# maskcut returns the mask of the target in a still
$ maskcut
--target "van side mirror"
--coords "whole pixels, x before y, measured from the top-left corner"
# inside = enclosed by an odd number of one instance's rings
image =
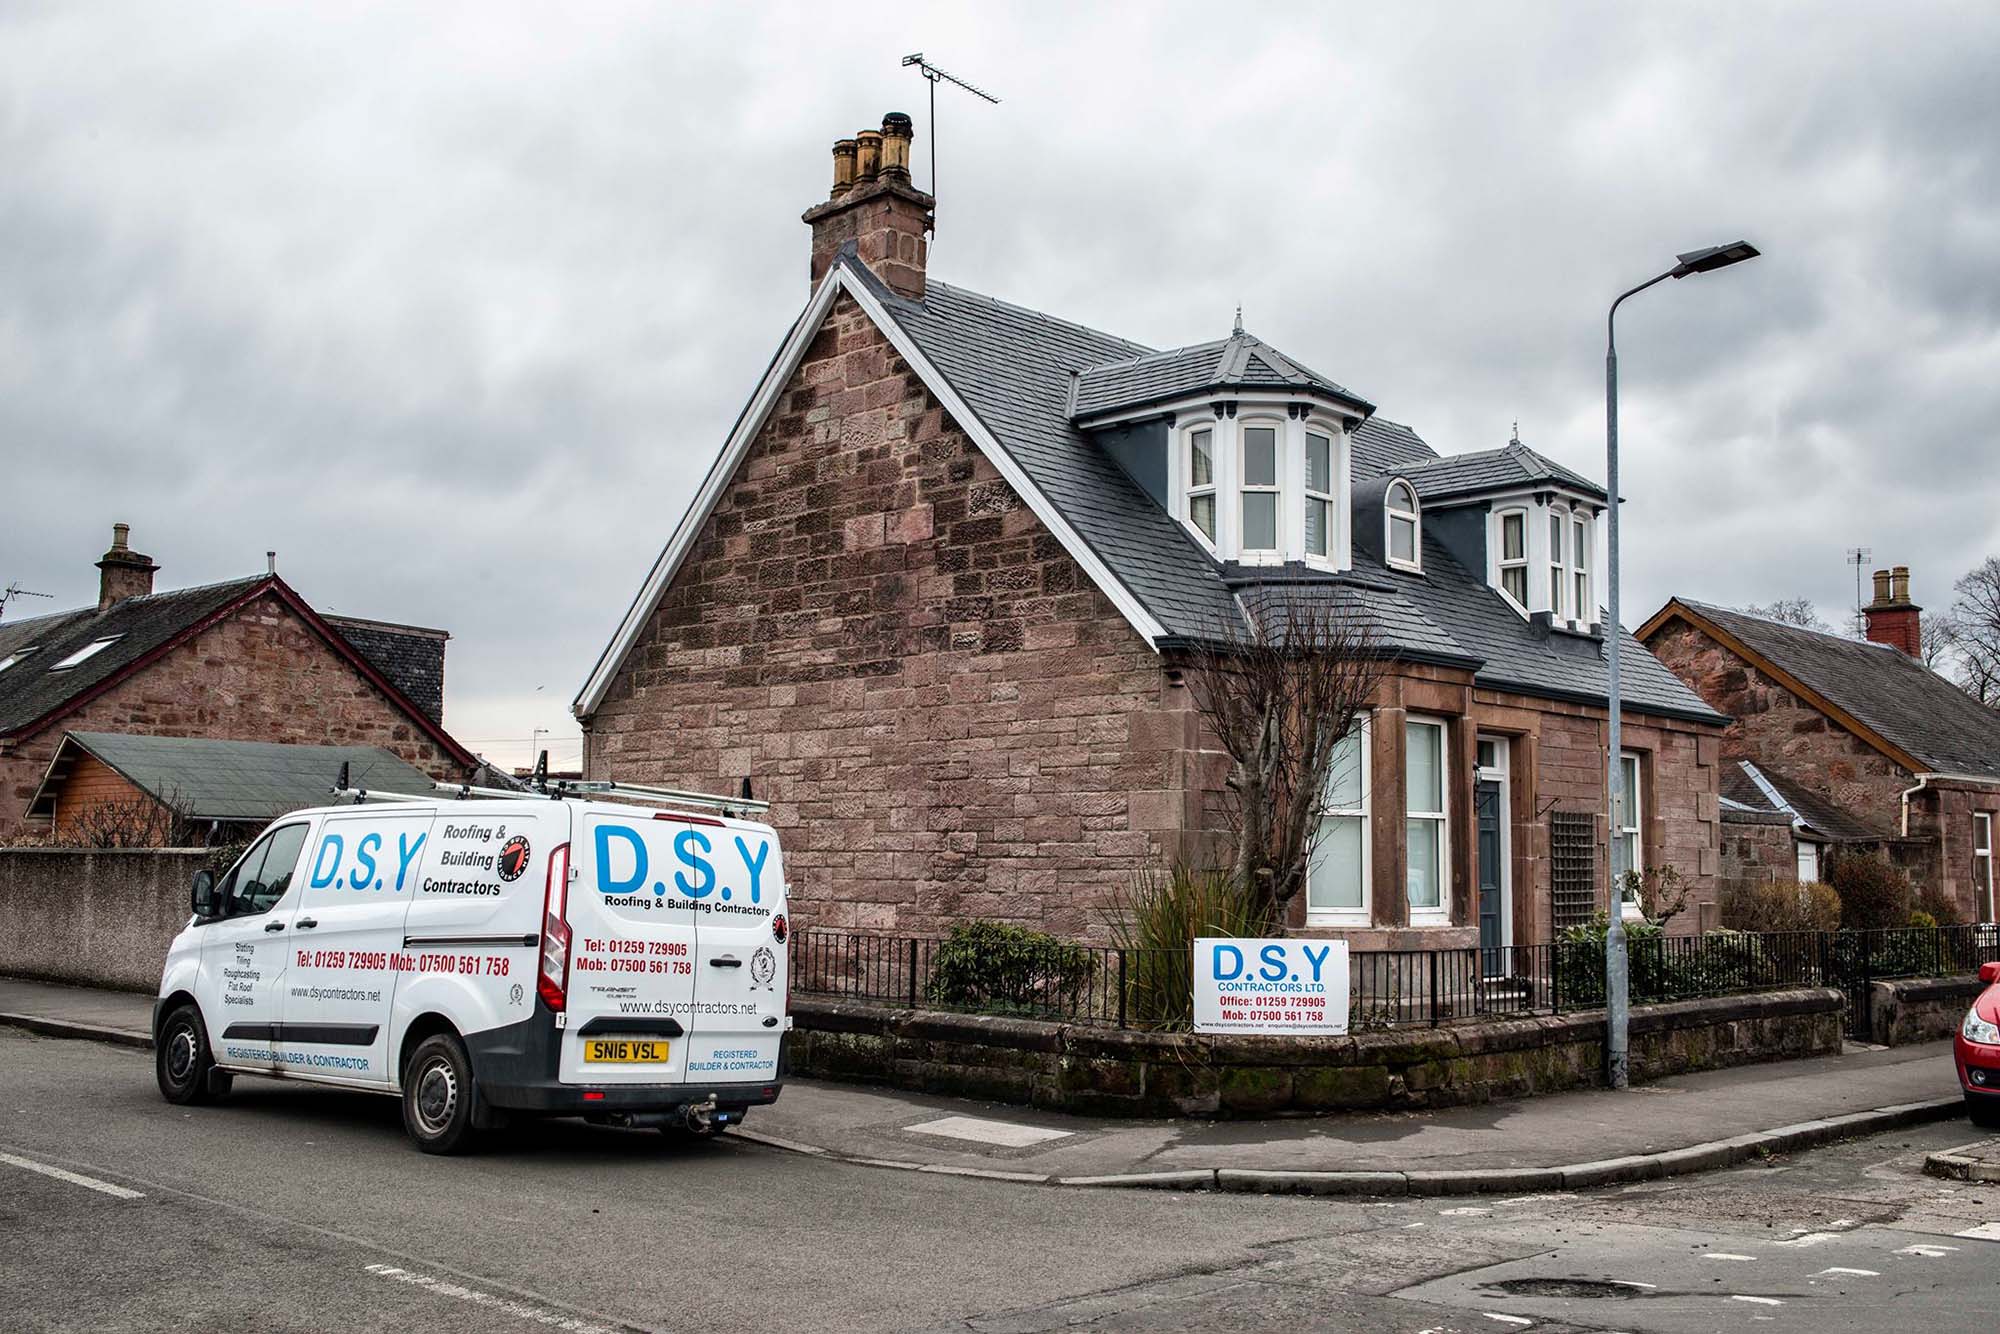
[[[2000,983],[2000,960],[1982,964],[1979,970],[1979,980],[1985,984]]]
[[[210,917],[218,915],[216,909],[215,878],[211,870],[203,869],[196,872],[192,879],[191,890],[192,910],[198,917]]]

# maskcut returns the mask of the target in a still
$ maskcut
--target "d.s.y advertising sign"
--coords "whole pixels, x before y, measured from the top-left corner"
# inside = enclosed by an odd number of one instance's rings
[[[1197,1032],[1314,1035],[1339,1035],[1347,1033],[1349,1017],[1349,963],[1347,943],[1340,941],[1280,939],[1197,938],[1194,942],[1194,1027]]]

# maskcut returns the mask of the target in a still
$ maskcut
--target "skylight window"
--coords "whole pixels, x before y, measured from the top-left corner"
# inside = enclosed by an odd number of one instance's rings
[[[52,664],[49,670],[53,672],[74,668],[102,651],[118,641],[123,636],[112,636],[96,640]]]
[[[37,651],[38,646],[26,646],[9,654],[4,658],[0,658],[0,672],[4,672]]]

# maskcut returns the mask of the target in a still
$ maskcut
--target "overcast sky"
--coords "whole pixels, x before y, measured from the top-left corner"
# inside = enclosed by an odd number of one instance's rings
[[[169,588],[256,573],[274,547],[284,576],[320,609],[449,628],[447,724],[476,750],[516,763],[535,728],[554,729],[557,764],[577,758],[568,706],[807,293],[804,208],[826,196],[830,142],[902,109],[916,116],[920,185],[931,148],[922,80],[898,61],[916,49],[1004,98],[992,107],[948,87],[940,95],[938,277],[1163,347],[1222,336],[1239,300],[1248,329],[1368,397],[1447,454],[1522,440],[1586,474],[1602,476],[1602,314],[1610,298],[1692,247],[1747,237],[1766,252],[1758,262],[1647,292],[1620,315],[1628,625],[1675,592],[1736,605],[1806,594],[1834,619],[1853,599],[1848,546],[1912,567],[1918,600],[1942,608],[1954,577],[2000,547],[2000,95],[2000,6],[1988,5],[886,6],[28,4],[0,0],[0,579],[57,595],[6,608],[9,617],[90,602],[112,522],[127,521]]]

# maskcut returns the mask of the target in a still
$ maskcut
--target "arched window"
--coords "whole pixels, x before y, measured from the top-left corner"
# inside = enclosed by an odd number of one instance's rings
[[[1385,549],[1389,565],[1414,570],[1421,569],[1420,557],[1419,506],[1414,489],[1407,483],[1399,480],[1391,483],[1387,490],[1385,501],[1387,531]]]

